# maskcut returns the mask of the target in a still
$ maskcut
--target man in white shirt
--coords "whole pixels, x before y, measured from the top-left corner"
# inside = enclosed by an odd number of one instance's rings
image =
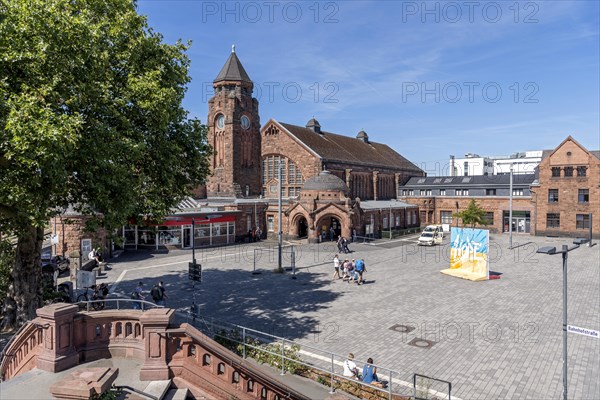
[[[338,279],[341,278],[340,273],[340,261],[337,254],[334,257],[333,261],[334,267],[334,273],[332,277],[332,281],[333,280],[337,277]]]
[[[343,367],[344,371],[343,372],[343,376],[346,377],[352,378],[359,379],[359,374],[358,369],[356,365],[353,361],[354,357],[353,353],[349,353],[346,361],[344,362]]]

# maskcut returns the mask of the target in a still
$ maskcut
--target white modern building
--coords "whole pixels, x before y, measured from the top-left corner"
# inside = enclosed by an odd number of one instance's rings
[[[501,175],[510,174],[511,164],[513,167],[513,174],[532,174],[542,158],[543,150],[538,151],[530,151],[515,153],[509,156],[482,156],[472,153],[465,154],[464,158],[457,158],[451,155],[449,163],[450,167],[450,174],[453,176],[468,176],[491,175]]]
[[[533,174],[535,169],[541,161],[543,152],[544,151],[540,150],[538,151],[528,151],[514,154],[508,157],[491,157],[494,162],[494,174],[497,175],[510,174],[510,166],[513,165],[513,174]]]

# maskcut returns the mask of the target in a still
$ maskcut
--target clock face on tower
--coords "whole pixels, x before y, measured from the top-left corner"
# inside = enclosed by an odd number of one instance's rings
[[[222,114],[218,116],[216,120],[216,124],[218,129],[223,129],[225,124],[225,119],[223,115]]]
[[[241,118],[241,124],[242,128],[246,130],[250,128],[250,119],[245,115],[244,114]]]

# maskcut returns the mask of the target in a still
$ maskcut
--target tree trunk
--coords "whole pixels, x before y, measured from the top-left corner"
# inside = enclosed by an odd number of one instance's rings
[[[18,328],[26,322],[36,317],[36,309],[42,306],[43,286],[42,288],[41,252],[44,230],[29,225],[18,235],[18,239],[14,262],[11,271],[9,288],[2,312],[4,316],[2,323],[1,330],[6,331]]]

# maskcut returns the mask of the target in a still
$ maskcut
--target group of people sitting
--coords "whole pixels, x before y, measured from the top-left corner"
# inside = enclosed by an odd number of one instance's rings
[[[363,259],[354,259],[350,260],[346,259],[341,262],[337,254],[333,258],[334,268],[334,273],[331,280],[340,279],[349,283],[355,283],[359,285],[364,283],[363,275],[366,271],[366,267],[365,263]]]
[[[377,368],[373,364],[373,358],[368,358],[367,363],[363,366],[362,375],[360,372],[355,362],[353,361],[354,357],[354,353],[349,353],[347,359],[343,365],[343,376],[354,379],[379,387],[385,387],[384,383],[380,381],[377,375]]]

